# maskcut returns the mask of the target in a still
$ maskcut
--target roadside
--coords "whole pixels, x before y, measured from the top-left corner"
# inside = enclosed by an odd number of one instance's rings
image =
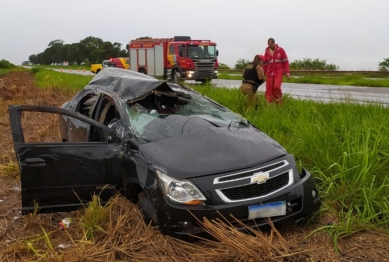
[[[372,87],[389,87],[389,77],[382,76],[378,77],[367,76],[355,74],[347,75],[322,75],[318,74],[302,75],[299,74],[295,76],[293,74],[289,80],[284,76],[284,83],[308,84],[327,85],[351,86]],[[73,66],[69,67],[69,66],[62,67],[58,66],[37,66],[38,68],[42,68],[51,69],[59,72],[94,76],[95,74],[90,71],[90,67],[80,66],[81,67]],[[241,75],[236,74],[220,73],[217,79],[224,80],[234,80],[241,81],[242,79]],[[27,68],[31,68],[35,66],[22,66]],[[216,82],[214,79],[212,82]]]
[[[205,222],[204,226],[217,238],[212,241],[206,240],[191,244],[166,237],[143,223],[138,208],[123,198],[114,198],[111,206],[104,208],[94,206],[98,213],[92,213],[91,209],[78,212],[41,215],[20,216],[20,185],[17,161],[14,155],[7,111],[8,104],[33,104],[58,106],[74,95],[75,91],[57,88],[38,88],[35,84],[35,80],[30,72],[11,72],[3,77],[4,85],[1,89],[0,118],[0,127],[2,155],[0,159],[0,210],[2,222],[0,226],[0,261],[22,261],[36,259],[78,261],[81,259],[89,261],[112,261],[116,260],[153,261],[315,261],[389,261],[387,248],[389,241],[387,231],[364,231],[340,238],[338,243],[339,253],[334,250],[332,239],[327,231],[309,236],[311,231],[320,227],[337,223],[330,214],[322,214],[306,225],[294,225],[278,228],[279,231],[258,232],[254,235],[244,234],[230,229],[221,223]],[[58,223],[64,218],[69,216],[74,219],[69,230],[59,230]],[[92,215],[97,218],[89,227],[85,227],[86,219]],[[37,129],[33,131],[37,137],[43,139],[45,133],[43,129]],[[88,228],[94,231],[93,238],[88,238],[86,234]],[[40,124],[46,130],[52,123]],[[34,125],[34,119],[29,119],[29,124]]]

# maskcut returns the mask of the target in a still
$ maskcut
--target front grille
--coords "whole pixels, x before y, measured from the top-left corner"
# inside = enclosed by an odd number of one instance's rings
[[[227,176],[218,178],[217,182],[219,183],[239,179],[250,177],[254,174],[252,173],[261,172],[269,172],[281,167],[282,167],[288,164],[286,161],[282,161],[277,163],[276,163],[265,167],[254,170],[255,171],[251,170],[240,173]]]
[[[229,200],[234,201],[246,199],[256,198],[265,195],[269,194],[289,184],[289,171],[276,176],[269,179],[264,183],[258,184],[257,183],[245,185],[244,186],[222,189],[221,191]]]
[[[195,62],[195,74],[200,77],[212,77],[214,70],[214,62]]]

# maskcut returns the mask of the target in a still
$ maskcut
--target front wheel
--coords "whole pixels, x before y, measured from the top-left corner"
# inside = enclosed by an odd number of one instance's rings
[[[139,200],[138,204],[143,214],[145,222],[149,225],[151,221],[152,226],[158,226],[159,222],[158,221],[157,214],[152,202],[148,197],[145,192],[141,192],[138,196],[138,200]]]

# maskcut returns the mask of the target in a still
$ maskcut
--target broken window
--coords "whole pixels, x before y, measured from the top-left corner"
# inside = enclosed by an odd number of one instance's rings
[[[219,127],[230,127],[231,123],[236,122],[241,123],[246,121],[243,117],[222,107],[201,95],[194,92],[189,93],[185,92],[170,92],[154,90],[149,94],[135,101],[127,102],[127,112],[130,119],[130,124],[135,136],[146,142],[152,142],[175,136],[193,132],[197,132],[203,129]]]

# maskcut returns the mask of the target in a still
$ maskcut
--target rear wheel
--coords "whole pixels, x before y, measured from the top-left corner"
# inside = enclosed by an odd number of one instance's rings
[[[96,74],[97,74],[102,70],[99,69],[97,69]]]

